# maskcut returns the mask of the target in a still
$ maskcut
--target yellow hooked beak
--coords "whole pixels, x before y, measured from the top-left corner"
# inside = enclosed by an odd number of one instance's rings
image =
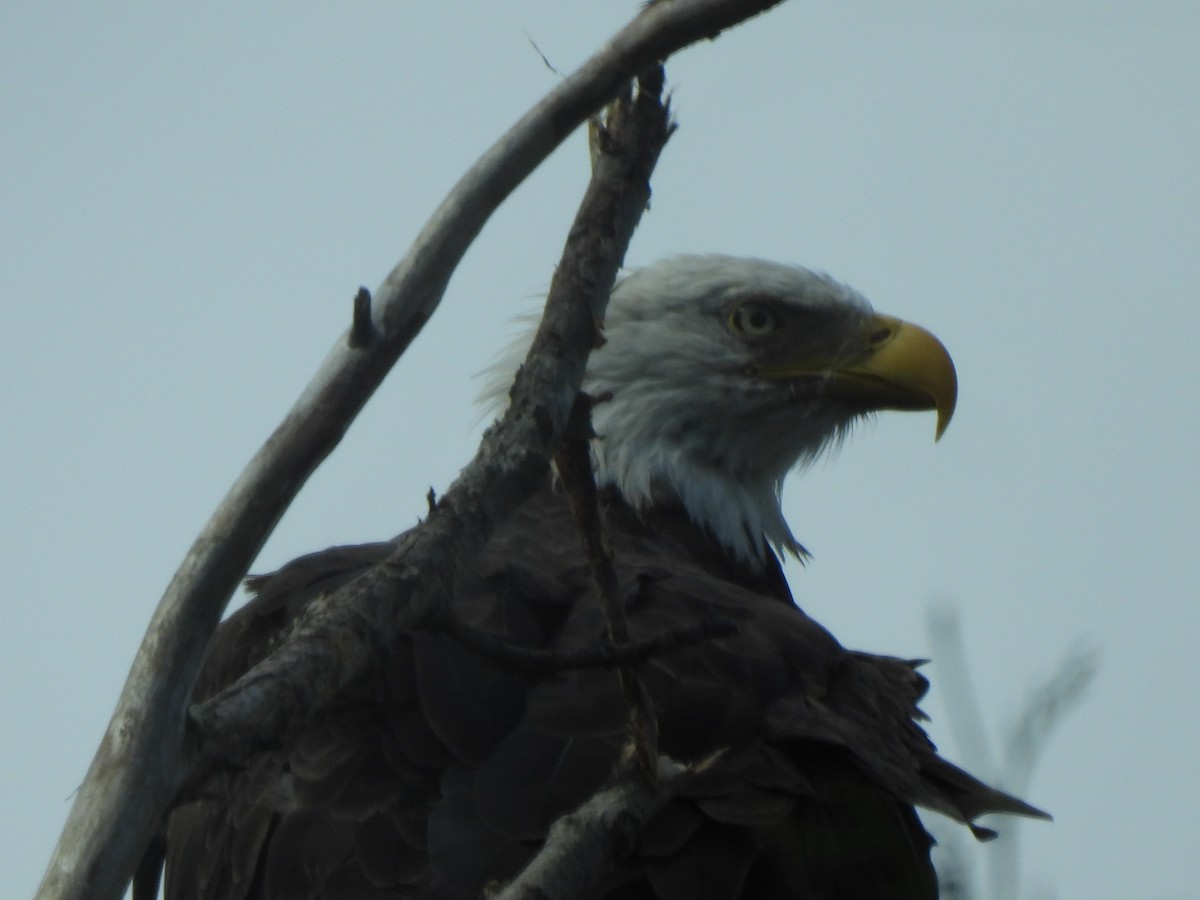
[[[956,405],[957,379],[954,364],[946,348],[932,333],[921,327],[890,316],[872,315],[864,321],[856,340],[831,359],[797,361],[767,368],[762,374],[776,378],[819,377],[825,380],[832,395],[845,397],[872,409],[917,410],[937,410],[936,440],[940,438],[950,423]]]

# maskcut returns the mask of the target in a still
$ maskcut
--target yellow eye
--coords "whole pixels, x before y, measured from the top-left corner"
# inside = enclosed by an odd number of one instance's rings
[[[768,335],[779,329],[782,324],[780,318],[772,308],[762,303],[751,301],[741,304],[733,309],[729,318],[729,326],[736,333],[750,337],[760,337]]]

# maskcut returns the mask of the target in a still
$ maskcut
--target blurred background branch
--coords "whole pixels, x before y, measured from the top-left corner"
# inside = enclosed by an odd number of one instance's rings
[[[1021,795],[1031,784],[1033,773],[1049,742],[1051,734],[1083,701],[1100,667],[1100,650],[1081,639],[1065,652],[1051,673],[1034,684],[1010,724],[1000,730],[1000,739],[993,743],[985,723],[986,714],[978,700],[967,659],[958,604],[942,602],[932,605],[926,615],[931,654],[938,667],[937,685],[945,704],[944,720],[954,739],[956,761],[1000,789]],[[926,822],[939,842],[935,854],[943,897],[952,900],[1016,900],[1023,895],[1031,900],[1049,900],[1055,896],[1052,888],[1040,887],[1022,895],[1018,834],[1021,821],[1007,818],[996,841],[984,846],[966,839],[960,830],[944,827],[937,821]]]

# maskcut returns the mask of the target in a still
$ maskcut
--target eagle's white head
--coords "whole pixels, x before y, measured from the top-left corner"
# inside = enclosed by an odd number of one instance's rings
[[[768,547],[802,553],[781,512],[779,491],[788,472],[839,440],[854,420],[881,409],[937,410],[939,437],[951,418],[956,400],[956,375],[948,352],[934,336],[918,326],[874,313],[863,296],[826,276],[801,268],[754,259],[709,255],[671,258],[627,275],[614,286],[605,320],[605,344],[590,356],[583,389],[600,400],[593,409],[598,484],[614,486],[633,507],[643,510],[667,497],[682,503],[692,520],[709,531],[734,557],[751,562],[763,559]]]

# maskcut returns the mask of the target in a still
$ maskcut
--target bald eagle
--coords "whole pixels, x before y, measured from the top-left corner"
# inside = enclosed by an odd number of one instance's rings
[[[1026,803],[986,786],[941,758],[917,724],[926,683],[912,662],[848,650],[795,604],[777,555],[804,553],[780,511],[780,489],[787,474],[841,439],[854,421],[879,410],[936,410],[939,437],[955,411],[956,371],[942,343],[921,327],[873,312],[865,298],[829,277],[796,267],[722,255],[673,258],[625,276],[612,291],[603,345],[589,360],[584,389],[594,396],[594,461],[601,506],[634,639],[699,620],[732,621],[733,634],[649,659],[638,672],[658,716],[659,752],[683,763],[716,759],[647,822],[631,851],[586,896],[598,898],[936,898],[929,839],[914,807],[932,808],[968,824],[987,811],[1042,815]],[[166,900],[257,898],[477,898],[513,877],[536,853],[553,821],[588,798],[609,779],[627,738],[627,708],[616,673],[595,667],[538,678],[509,671],[441,632],[408,632],[283,746],[262,750],[188,795],[171,813],[165,827]],[[461,621],[526,648],[590,647],[605,639],[605,618],[565,499],[550,480],[501,524],[473,565],[458,573],[453,602]],[[386,557],[390,543],[330,548],[248,581],[254,599],[221,625],[208,652],[195,697],[204,700],[263,658],[300,609]]]

